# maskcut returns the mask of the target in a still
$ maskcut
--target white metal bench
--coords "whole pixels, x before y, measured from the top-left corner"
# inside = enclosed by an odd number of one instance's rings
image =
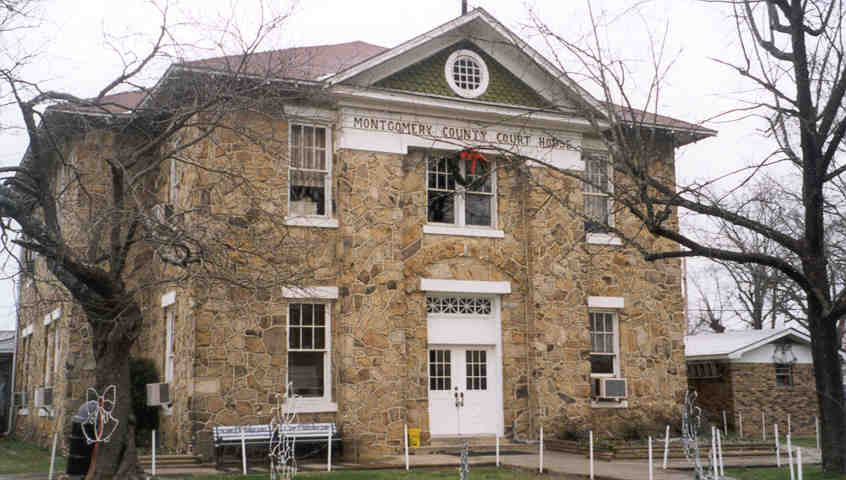
[[[228,446],[241,447],[243,441],[245,447],[256,446],[268,448],[271,438],[271,425],[224,426],[213,426],[213,437],[215,452],[215,462],[219,467],[223,449]],[[279,425],[279,432],[286,437],[292,436],[296,439],[296,443],[326,443],[330,441],[334,444],[338,444],[337,449],[341,448],[341,439],[335,423],[321,423]]]

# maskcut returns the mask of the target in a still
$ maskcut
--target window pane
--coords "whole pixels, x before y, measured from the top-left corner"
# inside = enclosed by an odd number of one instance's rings
[[[314,349],[325,349],[326,347],[325,339],[326,331],[325,327],[316,327],[314,333]]]
[[[300,314],[301,308],[300,310],[301,304],[289,304],[289,325],[300,325]]]
[[[313,325],[313,314],[314,306],[311,304],[303,304],[301,308],[302,310],[302,325]]]
[[[324,393],[324,352],[290,352],[288,355],[288,380],[293,383],[294,394],[304,397],[322,397]]]
[[[428,221],[431,222],[455,224],[454,205],[454,198],[453,194],[449,192],[429,191],[428,208]]]
[[[325,325],[325,310],[326,304],[315,304],[314,307],[314,324],[321,326]]]
[[[468,193],[465,195],[466,201],[465,210],[466,224],[470,225],[491,226],[491,205],[494,198],[490,195],[481,195]]]
[[[292,170],[291,174],[290,197],[290,215],[298,216],[309,215],[325,215],[326,211],[325,207],[326,199],[325,179],[327,174],[318,172],[308,172]]]
[[[591,371],[592,374],[614,374],[613,365],[613,355],[590,355]]]
[[[293,327],[289,329],[289,349],[297,349],[301,348],[301,327]]]
[[[320,149],[326,149],[326,132],[325,128],[315,128],[315,146]]]

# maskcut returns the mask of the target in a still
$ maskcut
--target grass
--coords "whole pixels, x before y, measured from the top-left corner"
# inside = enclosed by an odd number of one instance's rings
[[[816,448],[816,438],[812,436],[808,437],[801,437],[791,438],[791,445],[806,448]],[[781,442],[786,444],[786,439]]]
[[[49,472],[50,464],[50,456],[51,452],[36,445],[14,440],[4,438],[0,440],[0,474],[32,473],[41,472]],[[54,472],[65,472],[65,458],[57,456],[54,468]]]
[[[786,467],[780,468],[770,467],[772,468],[726,468],[725,472],[727,476],[731,476],[739,480],[790,480],[790,473]],[[820,466],[805,466],[803,469],[803,478],[811,480],[817,480],[821,479],[828,480],[846,480],[846,475],[836,474],[829,474],[823,475]]]
[[[297,474],[296,478],[307,478],[325,480],[433,480],[448,479],[452,480],[458,477],[457,468],[448,470],[413,470],[408,472],[400,470],[352,471],[301,473]],[[545,475],[541,477],[533,473],[505,468],[498,469],[492,468],[476,468],[471,470],[471,479],[476,480],[528,480],[540,478],[549,479],[564,479],[572,477]],[[186,477],[186,479],[197,480],[269,480],[269,474],[260,475],[234,476],[230,475],[224,476],[219,475]]]

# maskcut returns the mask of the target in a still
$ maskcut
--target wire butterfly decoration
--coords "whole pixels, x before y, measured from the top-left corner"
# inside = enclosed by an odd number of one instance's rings
[[[289,382],[286,387],[286,391],[284,395],[275,394],[276,406],[272,408],[271,430],[269,449],[271,480],[286,480],[294,477],[298,471],[295,457],[295,447],[296,437],[287,435],[290,426],[296,423],[296,411],[295,407],[296,395],[292,393],[293,385]]]
[[[82,425],[82,432],[88,444],[97,443],[107,443],[116,430],[120,422],[112,414],[116,404],[116,385],[109,385],[101,396],[94,388],[89,387],[87,390],[86,399],[89,406],[88,411],[88,416]],[[84,425],[92,425],[91,433]]]

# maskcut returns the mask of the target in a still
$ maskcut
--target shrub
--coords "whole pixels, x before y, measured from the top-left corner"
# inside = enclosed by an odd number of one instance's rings
[[[132,411],[136,419],[136,443],[140,446],[149,444],[150,432],[154,429],[158,429],[159,423],[159,407],[150,407],[146,405],[146,384],[159,382],[159,375],[155,361],[145,358],[132,358],[130,362],[130,372]]]

